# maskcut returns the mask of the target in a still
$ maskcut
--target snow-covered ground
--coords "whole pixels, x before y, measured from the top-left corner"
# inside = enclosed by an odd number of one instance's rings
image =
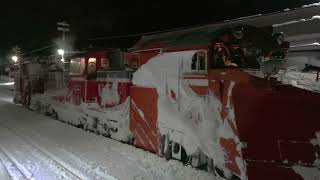
[[[1,88],[0,95],[0,100],[10,102],[12,102],[13,93],[14,79],[10,78],[6,76],[0,76],[0,90]]]
[[[93,134],[60,122],[11,103],[13,93],[10,89],[13,85],[7,82],[0,81],[0,180],[13,179],[37,179],[41,180],[48,179],[103,179],[112,180],[116,179],[123,180],[160,180],[164,179],[172,180],[176,179],[180,180],[197,179],[204,180],[208,179],[212,180],[219,179],[212,174],[187,167],[176,161],[168,161],[155,155],[125,144],[100,136]]]

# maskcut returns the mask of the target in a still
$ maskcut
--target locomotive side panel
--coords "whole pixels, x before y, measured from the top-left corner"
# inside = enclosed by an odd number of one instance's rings
[[[160,136],[157,121],[158,114],[157,107],[157,103],[158,97],[156,89],[152,88],[149,88],[133,86],[130,90],[131,103],[130,104],[130,129],[133,133],[135,138],[134,145],[143,149],[149,151],[156,153],[160,153]]]

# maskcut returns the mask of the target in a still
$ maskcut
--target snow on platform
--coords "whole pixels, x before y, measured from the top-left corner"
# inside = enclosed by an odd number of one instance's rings
[[[10,180],[11,179],[9,174],[7,170],[3,164],[2,163],[1,161],[0,163],[0,179],[3,180]]]
[[[182,180],[195,179],[204,180],[208,179],[213,180],[218,179],[213,174],[187,167],[176,161],[168,161],[155,155],[125,144],[100,136],[82,130],[49,118],[3,100],[8,98],[7,89],[0,87],[0,161],[13,179],[76,179],[139,180],[145,179],[152,180],[158,180],[162,179],[171,180]]]
[[[8,102],[12,102],[13,96],[13,91],[14,85],[13,78],[11,78],[7,76],[0,76],[0,100],[6,101]]]

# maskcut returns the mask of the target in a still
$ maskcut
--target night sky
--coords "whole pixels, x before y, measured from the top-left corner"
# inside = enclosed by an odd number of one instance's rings
[[[266,13],[281,10],[288,8],[299,7],[304,4],[309,4],[315,2],[315,0],[269,0],[263,1],[259,0],[255,1],[249,0],[227,0],[218,1],[214,0],[208,1],[195,0],[189,1],[154,1],[150,0],[145,2],[141,1],[117,1],[109,0],[99,1],[93,0],[68,2],[70,1],[44,1],[14,1],[1,6],[0,16],[1,22],[0,47],[0,51],[3,55],[14,45],[21,47],[24,52],[39,48],[53,43],[60,35],[56,30],[56,21],[65,20],[72,25],[70,35],[75,41],[77,47],[88,45],[87,39],[104,36],[129,34],[161,30],[210,23],[222,20],[262,13]],[[122,44],[121,46],[127,46]]]

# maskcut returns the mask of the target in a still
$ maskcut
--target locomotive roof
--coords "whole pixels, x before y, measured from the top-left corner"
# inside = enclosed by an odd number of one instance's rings
[[[182,31],[178,31],[153,35],[144,37],[136,46],[136,49],[148,49],[161,48],[167,50],[178,48],[178,49],[183,48],[181,49],[188,48],[205,48],[209,46],[212,41],[220,35],[226,33],[231,33],[232,29],[237,28],[242,30],[244,34],[244,38],[255,43],[256,47],[272,47],[273,45],[272,37],[271,34],[273,33],[262,28],[257,28],[252,26],[246,25],[239,25],[233,27],[227,28],[207,27],[196,29],[191,29]]]
[[[204,45],[209,44],[212,37],[216,34],[218,29],[216,28],[204,28],[198,29],[190,29],[181,31],[177,31],[164,33],[152,35],[144,36],[142,38],[132,49],[143,49],[162,48],[167,47],[165,48],[174,47],[180,47],[184,46],[188,47],[191,45],[197,46],[198,45]]]
[[[244,25],[249,25],[262,28],[263,27],[271,31],[272,31],[272,25],[286,22],[292,20],[307,18],[310,18],[319,12],[320,8],[319,6],[313,6],[315,7],[301,8],[292,10],[273,13],[261,15],[262,14],[231,20],[225,21],[218,23],[210,24],[202,26],[180,29],[175,30],[161,33],[153,33],[145,35],[130,49],[131,51],[138,50],[157,48],[180,48],[194,46],[200,46],[207,45],[210,41],[216,34],[217,30],[235,26],[243,24]]]

